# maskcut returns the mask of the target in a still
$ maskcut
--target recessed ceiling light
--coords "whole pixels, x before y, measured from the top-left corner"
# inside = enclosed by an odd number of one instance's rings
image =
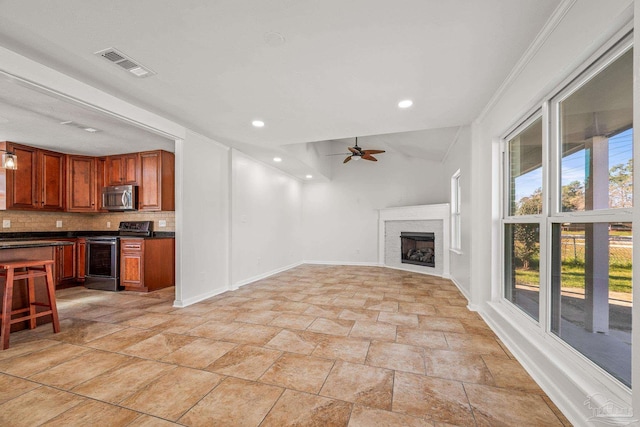
[[[98,132],[98,129],[93,128],[89,127],[84,128],[85,131],[92,133]]]
[[[407,100],[403,100],[398,103],[398,107],[403,109],[411,107],[413,105],[413,101],[409,99],[405,99]]]
[[[275,162],[281,162],[282,160],[282,158],[278,157],[274,157],[273,160]]]
[[[147,70],[143,68],[138,66],[128,70],[131,73],[138,77],[143,77],[149,74],[150,72]]]
[[[259,120],[255,120],[251,122],[254,127],[256,127],[260,128],[265,126],[265,123],[263,121]]]
[[[312,175],[308,174],[306,175],[306,179],[311,179],[314,177]]]

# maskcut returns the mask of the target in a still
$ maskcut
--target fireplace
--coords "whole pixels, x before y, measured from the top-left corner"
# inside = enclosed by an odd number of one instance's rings
[[[404,263],[431,267],[435,267],[435,234],[432,232],[401,232],[401,262]]]

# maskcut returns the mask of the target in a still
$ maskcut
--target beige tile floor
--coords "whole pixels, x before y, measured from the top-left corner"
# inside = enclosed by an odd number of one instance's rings
[[[173,308],[173,288],[149,294],[113,293],[75,287],[57,292],[62,331],[53,335],[50,324],[11,334],[11,348],[0,353],[0,425],[7,426],[108,426],[422,426],[569,426],[568,422],[476,313],[466,310],[466,300],[449,280],[388,269],[368,267],[302,266],[183,309]]]

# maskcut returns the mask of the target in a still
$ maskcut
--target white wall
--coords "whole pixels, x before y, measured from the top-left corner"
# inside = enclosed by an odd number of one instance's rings
[[[302,182],[276,169],[254,160],[236,150],[232,150],[232,176],[231,281],[233,287],[239,286],[301,263],[303,259],[301,242],[304,235],[301,231],[302,207]]]
[[[632,0],[589,1],[562,2],[565,13],[556,15],[553,25],[548,26],[536,50],[530,51],[518,72],[496,97],[496,101],[472,126],[471,163],[471,208],[472,216],[471,269],[471,290],[472,306],[476,307],[494,330],[570,420],[577,425],[586,425],[593,412],[583,403],[586,399],[598,393],[615,401],[629,403],[631,395],[617,383],[609,379],[557,341],[549,338],[537,324],[501,300],[501,270],[499,190],[500,164],[499,141],[509,129],[523,119],[525,114],[553,94],[552,92],[608,40],[622,29],[625,23],[632,20]],[[634,328],[634,342],[638,343],[639,331]],[[636,357],[634,372],[639,368]],[[637,315],[637,305],[634,309],[634,319]],[[635,107],[640,108],[636,99]]]
[[[177,268],[176,306],[185,306],[229,289],[229,206],[230,202],[229,161],[230,152],[228,148],[198,134],[187,131],[185,139],[176,143],[176,259]]]
[[[471,280],[471,246],[473,214],[471,208],[471,197],[472,193],[471,186],[472,177],[471,168],[471,128],[467,126],[461,129],[456,140],[449,150],[443,164],[444,176],[449,178],[444,184],[444,190],[447,195],[447,199],[452,205],[450,186],[450,179],[456,171],[460,169],[461,223],[461,253],[450,251],[450,277],[468,296],[470,292]]]
[[[352,161],[343,165],[343,158],[336,156],[332,166],[332,181],[324,183],[306,183],[303,195],[303,227],[305,238],[304,259],[309,262],[378,264],[378,233],[378,209],[390,207],[442,203],[448,201],[444,189],[447,178],[444,174],[442,163],[411,158],[395,153],[386,153],[378,156],[379,161],[375,163],[366,160]]]

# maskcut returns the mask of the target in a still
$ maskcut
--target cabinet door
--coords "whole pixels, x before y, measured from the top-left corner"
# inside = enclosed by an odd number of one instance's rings
[[[108,171],[106,158],[102,157],[103,158],[96,158],[96,198],[97,210],[102,211],[106,211],[103,206],[102,193],[102,188],[107,185],[108,185],[109,179],[107,175]]]
[[[17,155],[18,161],[18,169],[7,172],[7,207],[10,209],[37,209],[40,205],[37,191],[38,187],[37,182],[37,149],[30,147],[11,144],[7,144],[8,151],[12,151]]]
[[[110,156],[106,158],[106,171],[105,176],[107,179],[107,185],[118,185],[122,184],[123,180],[123,166],[122,164],[123,160],[121,156]]]
[[[75,243],[71,245],[62,246],[61,275],[61,280],[65,281],[70,280],[74,280],[76,276],[76,245]]]
[[[146,152],[140,154],[141,181],[139,199],[139,209],[151,211],[161,210],[161,191],[162,187],[161,176],[161,153],[157,151],[155,152]]]
[[[123,239],[121,241],[121,257],[120,261],[121,265],[121,270],[120,275],[121,285],[127,287],[144,287],[144,240],[140,239],[135,240]]]
[[[83,238],[77,238],[76,257],[76,280],[80,282],[84,282],[86,273],[86,240]]]
[[[54,273],[54,280],[57,286],[67,282],[71,282],[75,281],[76,273],[76,245],[75,241],[72,245],[58,246],[55,247]]]
[[[137,153],[129,154],[107,157],[106,164],[107,171],[106,175],[108,179],[108,185],[138,185],[138,168],[139,158]]]
[[[144,152],[140,153],[140,185],[139,210],[152,211],[170,211],[175,210],[175,189],[175,154],[159,150],[158,151]]]
[[[96,203],[97,190],[96,183],[96,159],[92,157],[78,156],[68,156],[67,205],[67,211],[72,212],[93,212],[97,210]]]
[[[139,167],[139,156],[137,152],[132,154],[127,154],[122,156],[123,176],[123,184],[130,185],[138,185],[139,183],[138,173]]]
[[[64,154],[49,151],[39,150],[39,165],[37,170],[39,174],[38,180],[40,195],[40,207],[44,209],[53,210],[64,210]]]

